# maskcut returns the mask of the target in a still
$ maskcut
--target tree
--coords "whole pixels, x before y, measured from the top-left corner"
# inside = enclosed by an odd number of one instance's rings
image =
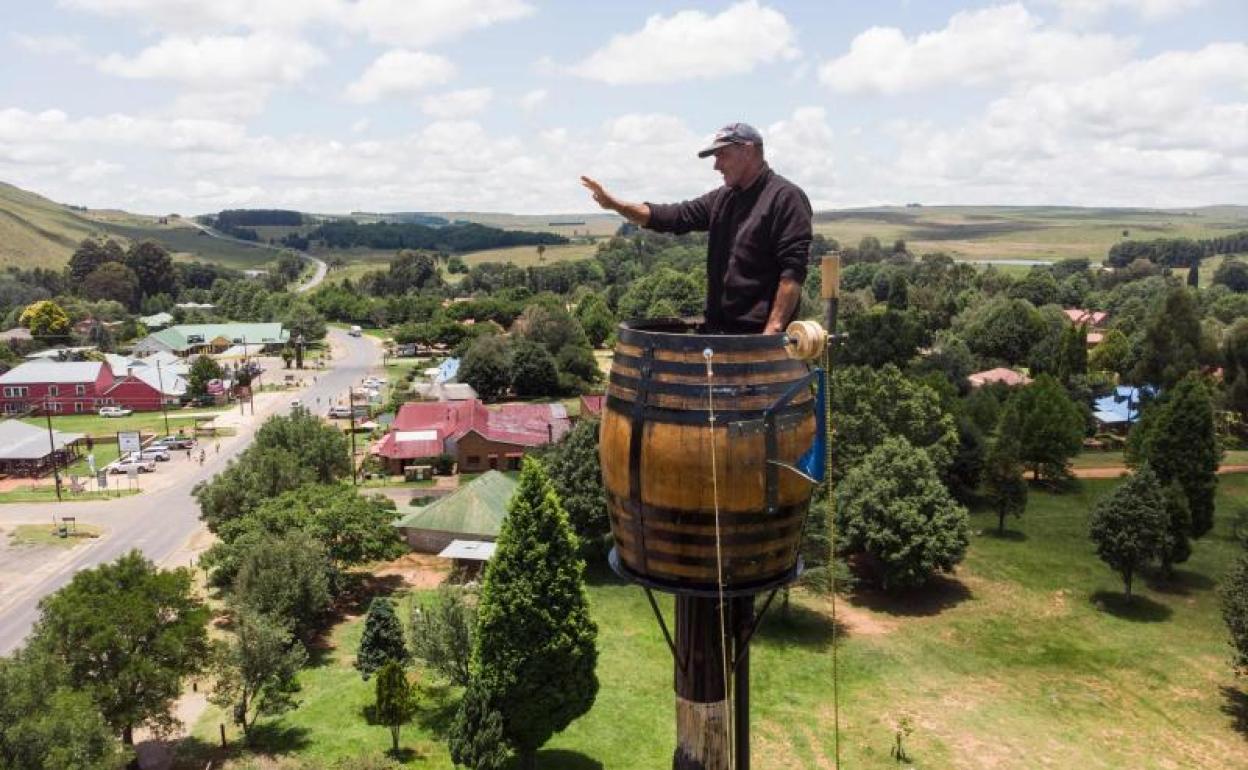
[[[923,339],[923,331],[914,313],[895,310],[890,307],[882,312],[871,311],[852,316],[846,321],[847,339],[839,357],[844,363],[879,368],[887,364],[903,366],[914,356]]]
[[[1057,376],[1060,382],[1068,387],[1073,377],[1087,375],[1088,366],[1087,337],[1088,333],[1086,324],[1068,325],[1062,334],[1057,371]]]
[[[49,655],[20,649],[12,658],[0,658],[0,768],[17,770],[115,770],[121,763],[122,756],[118,740],[87,693],[71,688],[67,667]]]
[[[1032,469],[1036,479],[1059,480],[1067,476],[1069,460],[1080,451],[1084,432],[1084,417],[1078,406],[1068,397],[1060,384],[1046,373],[1020,391],[1015,397],[1020,416],[1021,458]]]
[[[1218,481],[1217,471],[1221,458],[1221,448],[1217,437],[1211,398],[1198,373],[1191,373],[1175,386],[1164,402],[1154,407],[1138,427],[1140,452],[1135,461],[1149,464],[1163,485],[1177,480],[1186,494],[1191,518],[1191,533],[1193,537],[1201,537],[1212,529],[1214,519],[1215,493]]]
[[[842,533],[841,546],[845,551],[865,553],[877,567],[882,587],[889,591],[920,587],[938,570],[949,571],[962,560],[969,542],[970,530],[967,510],[955,502],[940,481],[934,465],[927,454],[900,437],[885,439],[848,473],[836,490],[838,525]]]
[[[1025,277],[1011,286],[1007,293],[1010,298],[1026,300],[1036,307],[1057,303],[1059,289],[1058,284],[1051,271],[1046,267],[1037,266],[1032,268]]]
[[[1124,372],[1131,353],[1130,342],[1125,334],[1117,329],[1112,329],[1105,333],[1100,343],[1088,354],[1087,365],[1090,370],[1116,373],[1120,374]]]
[[[132,310],[136,307],[140,285],[138,276],[131,269],[120,263],[114,262],[107,262],[88,275],[80,285],[80,292],[85,298],[93,300],[111,300],[119,302]]]
[[[511,383],[511,378],[508,364],[509,348],[507,340],[501,337],[489,336],[477,338],[469,347],[461,359],[458,378],[471,386],[483,401],[495,401],[506,393]]]
[[[1189,268],[1186,280],[1186,285],[1193,289],[1198,289],[1200,284],[1199,276],[1200,268],[1200,260],[1198,259],[1193,262]]]
[[[385,597],[376,597],[371,601],[357,655],[355,666],[361,673],[365,681],[374,672],[389,662],[397,662],[400,666],[407,663],[410,657],[404,637],[402,626],[389,599]]]
[[[502,770],[510,755],[501,713],[491,706],[488,696],[480,685],[474,683],[469,685],[460,703],[448,737],[449,750],[454,764],[476,770]]]
[[[1248,292],[1248,264],[1238,259],[1226,258],[1216,270],[1213,277],[1213,284],[1226,286],[1234,292],[1239,293]]]
[[[234,639],[214,643],[209,665],[214,684],[208,700],[226,711],[248,736],[258,716],[282,714],[296,705],[293,696],[298,690],[296,675],[308,659],[306,652],[282,623],[252,610],[242,609],[234,613]]]
[[[1166,539],[1167,523],[1166,505],[1156,476],[1148,466],[1142,466],[1095,506],[1090,519],[1090,532],[1098,557],[1119,574],[1123,581],[1125,594],[1130,600],[1133,576],[1150,563],[1160,557]]]
[[[1155,308],[1148,318],[1140,346],[1140,357],[1130,375],[1135,383],[1155,385],[1164,390],[1172,387],[1189,372],[1199,368],[1202,334],[1199,309],[1190,289],[1177,286],[1168,291],[1162,303]]]
[[[395,660],[388,660],[380,667],[376,684],[374,714],[376,721],[388,727],[392,738],[392,752],[397,754],[399,750],[400,731],[403,725],[411,721],[417,710],[416,694],[401,663]]]
[[[928,387],[905,378],[897,367],[890,364],[878,370],[861,367],[842,367],[835,370],[829,383],[835,438],[833,444],[835,476],[842,477],[889,436],[903,436],[911,445],[926,451],[939,473],[945,472],[952,462],[959,442],[956,424],[952,416],[942,409],[938,394]]]
[[[218,362],[209,356],[200,354],[192,363],[187,378],[187,393],[192,399],[205,398],[208,394],[208,386],[211,381],[222,379],[224,371]]]
[[[1163,490],[1167,527],[1160,558],[1164,574],[1168,578],[1173,576],[1173,565],[1185,562],[1189,559],[1192,551],[1190,542],[1191,532],[1191,514],[1187,498],[1181,485],[1176,481],[1171,481]]]
[[[171,257],[167,249],[159,243],[148,240],[134,244],[125,255],[124,264],[136,275],[141,294],[146,297],[162,294],[172,296],[177,294],[177,280]]]
[[[512,387],[516,395],[522,398],[528,398],[555,395],[559,392],[558,370],[555,360],[545,348],[531,341],[522,339],[513,345],[511,359]]]
[[[415,608],[410,618],[409,635],[413,656],[422,660],[430,667],[458,686],[468,687],[471,680],[470,666],[475,642],[474,630],[477,618],[473,597],[467,590],[444,584],[433,601]]]
[[[1228,628],[1231,646],[1234,652],[1233,665],[1240,672],[1248,672],[1248,554],[1243,554],[1238,559],[1223,581],[1219,589],[1223,618]]]
[[[284,326],[289,330],[292,341],[300,337],[305,344],[322,340],[326,336],[327,330],[325,319],[312,304],[304,300],[296,300],[290,304],[282,321]]]
[[[889,309],[896,311],[905,311],[909,303],[909,282],[904,272],[898,270],[892,274],[888,286],[886,302]]]
[[[967,343],[973,352],[992,359],[999,359],[1011,364],[1016,364],[1026,361],[1033,345],[1045,335],[1046,327],[1044,319],[1032,304],[1025,300],[996,297],[984,302],[973,304],[955,318],[953,328]]]
[[[590,616],[583,581],[584,566],[576,554],[576,540],[561,504],[540,461],[524,457],[519,484],[499,534],[495,555],[487,566],[481,592],[473,667],[474,677],[489,708],[501,714],[506,741],[521,755],[523,768],[536,768],[536,749],[592,707],[598,688],[596,673],[596,626]]]
[[[576,317],[593,347],[601,347],[615,330],[616,320],[602,296],[598,294],[588,294],[578,305],[576,309]]]
[[[51,338],[64,337],[70,332],[70,320],[68,314],[56,303],[50,300],[41,300],[28,305],[19,317],[19,324],[30,330],[32,337],[41,341],[47,341]]]
[[[1021,516],[1026,508],[1028,492],[1023,473],[1021,438],[1021,420],[1016,399],[1011,399],[1002,410],[996,436],[986,460],[985,479],[986,494],[999,519],[998,532],[1004,534],[1005,519],[1008,515]]]
[[[237,607],[269,616],[300,638],[307,638],[316,627],[331,602],[329,566],[322,546],[306,533],[296,531],[280,536],[266,536],[258,541],[242,555],[237,576],[232,589],[232,597]]]
[[[573,529],[580,541],[582,553],[588,557],[602,558],[606,552],[606,537],[610,532],[598,445],[599,421],[592,419],[581,419],[558,443],[552,446],[545,457],[551,481],[564,506]]]
[[[92,238],[87,238],[82,241],[70,258],[67,269],[72,285],[80,286],[87,277],[102,265],[111,262],[122,262],[124,255],[122,248],[117,242],[111,239],[104,241]]]
[[[177,723],[172,708],[181,691],[182,678],[199,671],[207,649],[206,625],[210,612],[194,594],[189,570],[159,570],[136,549],[111,563],[77,573],[69,584],[40,602],[41,616],[32,633],[31,648],[47,653],[67,666],[71,682],[89,695],[111,727],[122,735],[125,745],[133,745],[133,727],[144,723],[160,731]]]

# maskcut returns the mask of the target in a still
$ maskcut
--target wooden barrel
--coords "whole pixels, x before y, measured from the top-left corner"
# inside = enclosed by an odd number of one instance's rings
[[[811,445],[817,424],[807,365],[786,355],[783,335],[696,335],[692,322],[669,320],[625,323],[619,329],[600,432],[600,455],[617,558],[623,569],[650,585],[673,591],[718,591],[721,571],[724,589],[738,592],[780,583],[793,572],[813,484],[769,459],[792,466]],[[719,511],[718,560],[716,538],[716,486]],[[711,350],[711,379],[707,374],[705,350]]]

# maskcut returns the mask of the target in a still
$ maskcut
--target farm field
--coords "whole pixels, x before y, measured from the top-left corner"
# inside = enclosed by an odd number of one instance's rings
[[[1088,509],[1117,482],[1085,481],[1061,496],[1033,489],[1025,516],[1009,522],[1006,537],[995,536],[996,517],[986,511],[972,515],[975,534],[966,561],[954,575],[903,601],[863,589],[841,599],[838,610],[842,764],[847,768],[895,768],[889,753],[897,720],[908,716],[915,727],[905,746],[915,768],[1203,768],[1236,766],[1248,728],[1248,695],[1233,675],[1215,587],[1242,547],[1230,534],[1236,509],[1248,496],[1248,475],[1223,476],[1218,491],[1219,521],[1169,583],[1140,579],[1133,603],[1123,602],[1119,578],[1097,559],[1086,533]],[[543,770],[651,770],[668,765],[674,736],[671,658],[641,591],[600,570],[591,576],[589,595],[599,634],[601,688],[594,709],[549,743],[538,759]],[[832,625],[828,600],[797,590],[787,617],[776,608],[763,625],[753,649],[753,767],[769,770],[833,767]],[[353,615],[333,628],[315,664],[302,674],[301,706],[283,717],[262,720],[255,748],[265,753],[322,762],[383,753],[389,734],[360,716],[373,691],[352,667],[363,619]],[[420,716],[403,732],[407,766],[450,770],[443,737],[456,694],[421,674],[426,685]],[[197,769],[214,758],[219,713],[211,709],[201,717],[175,766]],[[401,595],[397,605],[407,614],[411,602]],[[670,619],[671,601],[661,601]]]

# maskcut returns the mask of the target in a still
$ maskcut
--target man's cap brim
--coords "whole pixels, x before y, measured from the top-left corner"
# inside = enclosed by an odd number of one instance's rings
[[[698,152],[698,158],[705,158],[712,155],[721,148],[738,143],[728,140],[723,140],[715,142],[706,148]]]

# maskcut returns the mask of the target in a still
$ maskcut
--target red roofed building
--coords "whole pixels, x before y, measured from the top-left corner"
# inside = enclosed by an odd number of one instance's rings
[[[460,472],[479,472],[487,470],[518,470],[522,456],[532,448],[556,441],[570,430],[570,422],[563,404],[505,404],[492,408],[475,399],[451,402],[410,402],[402,405],[389,432],[375,450],[393,474],[402,473],[405,465],[426,463],[444,453],[455,456]]]
[[[1092,328],[1101,328],[1107,320],[1109,314],[1104,311],[1093,311],[1077,308],[1067,308],[1062,311],[1074,325],[1087,325]]]
[[[601,419],[605,400],[605,396],[601,394],[594,394],[580,396],[580,419],[590,418]]]

